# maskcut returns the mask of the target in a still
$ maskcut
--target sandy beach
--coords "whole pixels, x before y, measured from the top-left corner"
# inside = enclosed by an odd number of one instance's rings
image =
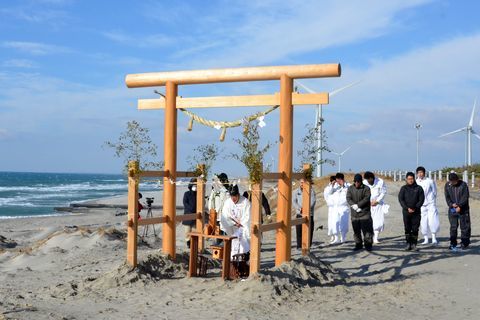
[[[175,262],[169,261],[158,251],[161,247],[161,231],[157,239],[151,235],[139,247],[140,266],[134,271],[125,265],[126,251],[126,216],[118,209],[81,210],[67,216],[0,220],[0,319],[262,319],[452,319],[477,319],[480,312],[478,301],[480,290],[479,236],[478,232],[480,201],[471,198],[472,246],[467,251],[452,253],[448,251],[449,227],[442,188],[439,187],[438,203],[441,225],[439,246],[421,246],[418,252],[404,252],[403,222],[397,195],[402,183],[387,181],[388,191],[386,202],[391,205],[381,241],[371,253],[364,251],[353,253],[352,230],[348,235],[348,242],[341,245],[328,245],[326,230],[318,227],[327,225],[327,212],[321,191],[322,186],[317,184],[317,204],[315,212],[315,228],[312,255],[302,258],[297,249],[292,250],[293,261],[275,269],[273,261],[275,241],[273,232],[265,234],[263,240],[261,274],[243,281],[221,281],[216,267],[205,278],[187,278],[188,258],[181,224],[177,226],[177,258]],[[103,203],[126,203],[125,196],[99,200]],[[161,193],[143,195],[152,196],[159,202]],[[181,200],[182,190],[178,190],[177,199]]]

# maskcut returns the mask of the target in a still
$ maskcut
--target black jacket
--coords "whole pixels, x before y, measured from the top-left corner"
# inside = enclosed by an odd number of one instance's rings
[[[271,211],[268,200],[264,193],[262,191],[262,206],[264,210],[266,215],[271,215]],[[251,191],[246,191],[243,193],[243,197],[247,198],[250,202],[252,201],[251,197],[252,195]]]
[[[446,183],[445,188],[445,196],[447,204],[451,209],[454,202],[461,208],[460,214],[469,213],[469,190],[468,185],[464,181],[460,180],[456,186],[449,184],[451,183]]]
[[[398,197],[400,204],[403,209],[403,213],[408,213],[408,207],[415,210],[414,214],[421,214],[421,208],[424,202],[425,198],[423,188],[414,182],[411,186],[407,184],[401,187]]]
[[[184,210],[184,214],[187,214],[196,213],[197,208],[196,207],[196,203],[197,193],[193,191],[189,190],[185,192],[183,199]],[[196,220],[190,220],[188,221],[183,221],[182,224],[185,225],[195,226],[196,224]]]
[[[354,220],[367,219],[371,218],[371,213],[370,209],[371,205],[370,196],[371,198],[371,193],[370,188],[362,183],[362,185],[358,188],[355,187],[355,185],[352,185],[348,188],[346,198],[349,205],[351,206],[355,204],[363,211],[357,212],[351,208],[351,219]]]

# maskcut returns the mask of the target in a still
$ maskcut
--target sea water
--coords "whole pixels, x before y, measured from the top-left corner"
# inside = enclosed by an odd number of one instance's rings
[[[122,195],[127,193],[127,179],[125,175],[103,174],[82,174],[60,173],[38,173],[16,172],[0,172],[0,219],[28,217],[33,216],[45,216],[69,214],[65,213],[54,212],[54,207],[64,207],[68,206],[72,203],[112,196]],[[147,181],[140,184],[140,191],[152,191],[160,189],[158,181]]]

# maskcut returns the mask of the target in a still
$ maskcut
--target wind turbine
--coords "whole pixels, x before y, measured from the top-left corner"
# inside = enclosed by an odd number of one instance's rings
[[[350,146],[342,152],[341,153],[337,153],[333,151],[331,152],[334,154],[338,156],[338,172],[341,172],[341,159],[344,154],[352,147]]]
[[[464,131],[466,132],[466,154],[465,165],[467,166],[471,166],[472,164],[472,141],[471,136],[472,134],[478,138],[479,139],[480,139],[480,135],[479,135],[474,131],[473,127],[473,123],[477,99],[475,99],[470,119],[466,127],[464,127],[448,133],[446,133],[440,136],[441,137],[449,136],[450,135]]]
[[[319,104],[316,110],[316,123],[315,125],[317,133],[317,164],[318,162],[317,169],[317,177],[321,177],[323,174],[323,166],[322,162],[323,158],[323,124],[322,111],[323,105]],[[338,89],[334,90],[329,93],[329,97],[331,97],[342,91],[355,85],[362,81],[357,81]],[[294,81],[306,91],[310,93],[318,93],[303,84],[297,80]]]

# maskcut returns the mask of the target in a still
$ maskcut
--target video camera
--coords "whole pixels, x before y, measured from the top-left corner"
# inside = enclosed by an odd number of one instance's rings
[[[154,200],[154,199],[155,198],[151,197],[152,198],[146,197],[146,202],[148,206],[151,206],[153,204]]]

